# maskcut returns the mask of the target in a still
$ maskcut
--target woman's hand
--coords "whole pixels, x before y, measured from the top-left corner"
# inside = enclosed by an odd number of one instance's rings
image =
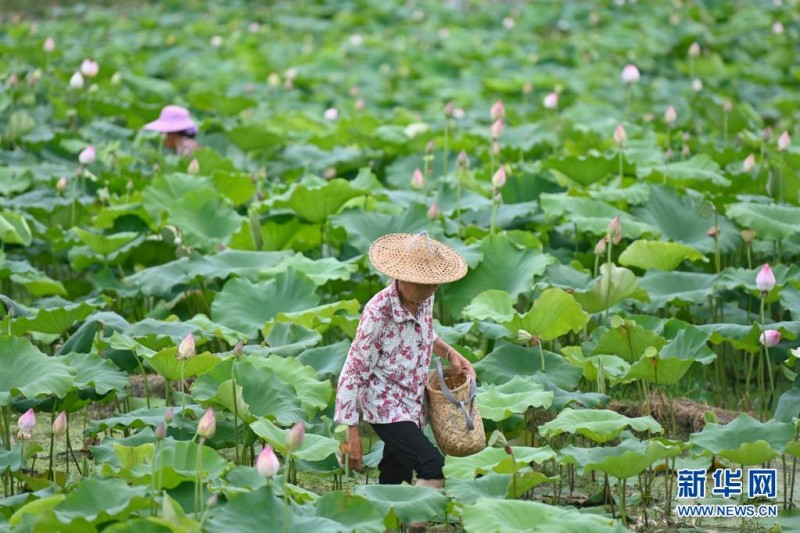
[[[450,349],[448,353],[448,359],[454,371],[458,374],[464,372],[469,373],[475,382],[477,379],[476,373],[471,363],[464,357],[454,349]]]

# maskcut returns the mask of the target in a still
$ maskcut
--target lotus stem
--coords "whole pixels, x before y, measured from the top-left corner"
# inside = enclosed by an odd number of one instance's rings
[[[150,389],[146,371],[145,370],[140,356],[136,356],[137,363],[142,374],[145,389],[146,397],[146,403],[148,410],[151,406],[150,401]]]
[[[236,386],[236,382],[234,374],[235,362],[232,365],[231,374],[232,390],[234,418],[234,432],[235,452],[234,456],[236,461],[238,462],[239,456],[238,421],[238,406]]]
[[[608,239],[607,246],[607,266],[608,264],[607,272],[605,302],[605,316],[604,321],[607,322],[608,320],[609,307],[611,286],[611,270],[612,252],[613,244],[611,240],[612,239]]]
[[[541,339],[538,343],[539,353],[540,351],[541,366],[542,372],[545,372],[545,361]]]
[[[626,479],[622,479],[621,487],[620,502],[620,515],[623,525],[627,524],[626,510],[625,503],[627,477]],[[620,486],[618,483],[618,488]]]
[[[55,433],[51,430],[50,437],[50,449],[49,458],[48,479],[55,481],[55,476],[53,471],[54,457]],[[55,420],[55,401],[53,407],[51,414],[51,429]]]
[[[443,149],[443,153],[442,176],[447,177],[448,166],[449,152],[449,135],[450,119],[446,117],[445,122],[444,132]]]
[[[83,472],[81,469],[73,450],[70,439],[69,426],[69,413],[68,410],[66,415],[67,421],[65,432],[67,451],[68,454],[66,463],[68,468],[69,462],[69,457],[71,456],[73,460],[78,471],[79,475],[83,476]]]
[[[201,436],[196,451],[196,459],[195,482],[195,491],[194,504],[195,516],[200,516],[203,507],[202,496],[201,474],[202,464],[202,449],[204,445],[205,439]]]
[[[766,369],[769,376],[770,384],[770,390],[771,398],[775,398],[775,392],[774,379],[772,375],[772,366],[770,360],[768,343],[764,343],[765,359]],[[766,329],[765,314],[766,294],[762,293],[761,298],[760,312],[761,324],[761,332],[762,336]],[[762,400],[763,403],[762,410],[767,409],[765,384],[763,386],[763,375],[761,375],[761,380],[764,398]]]
[[[283,495],[285,510],[285,532],[289,533],[290,529],[290,509],[288,481],[288,472],[286,472],[284,476],[284,486]],[[288,457],[291,461],[291,452],[289,452]],[[287,469],[288,471],[288,464]]]

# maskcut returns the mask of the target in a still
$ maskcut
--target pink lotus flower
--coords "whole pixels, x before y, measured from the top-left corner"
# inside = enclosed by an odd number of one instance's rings
[[[780,151],[784,151],[788,149],[791,143],[791,139],[787,131],[784,131],[780,136],[778,140],[778,148]]]
[[[763,293],[768,293],[776,286],[776,280],[769,264],[764,264],[759,271],[756,277],[756,285],[759,291]]]
[[[293,451],[301,447],[304,439],[305,431],[305,427],[304,422],[301,421],[294,425],[287,435],[286,444],[289,451]]]
[[[47,37],[47,38],[44,42],[43,46],[43,50],[48,54],[53,52],[56,48],[56,44],[53,38],[51,37]]]
[[[178,348],[178,354],[177,359],[182,360],[187,359],[192,357],[196,354],[195,341],[192,333],[188,333],[185,337],[180,344]]]
[[[438,205],[439,204],[434,202],[430,207],[427,213],[428,218],[431,220],[435,220],[439,218],[440,216],[440,210]]]
[[[784,28],[783,24],[779,21],[776,21],[772,26],[772,30],[774,34],[779,35],[784,33]]]
[[[29,408],[23,415],[19,417],[18,421],[19,433],[19,437],[23,439],[31,439],[32,437],[31,432],[36,424],[36,417],[33,408]]]
[[[759,341],[761,345],[770,348],[775,346],[779,344],[781,336],[780,331],[776,330],[766,330],[759,336]]]
[[[751,172],[755,166],[755,162],[756,163],[754,154],[750,153],[746,158],[743,163],[743,171],[746,172]]]
[[[458,155],[456,159],[457,163],[459,167],[465,167],[469,165],[469,157],[465,150],[461,150]]]
[[[622,124],[618,124],[615,129],[613,136],[616,143],[621,147],[625,145],[627,140],[627,135],[625,130]]]
[[[325,119],[326,120],[330,121],[334,121],[338,119],[338,110],[335,108],[330,108],[325,111],[323,115]]]
[[[259,474],[265,477],[270,478],[276,475],[279,469],[280,465],[277,457],[270,446],[268,445],[263,448],[258,457],[256,463],[256,467]]]
[[[622,238],[622,232],[621,219],[619,214],[607,225],[607,238],[612,244],[617,245],[621,242]]]
[[[53,434],[57,437],[64,435],[67,429],[67,424],[68,424],[66,412],[62,411],[56,418],[52,425],[52,430]]]
[[[96,154],[94,146],[90,144],[87,148],[80,152],[78,159],[80,164],[85,166],[90,165],[95,161]]]
[[[98,63],[88,58],[83,60],[81,64],[80,71],[84,76],[91,78],[95,77],[99,71],[99,67]]]
[[[65,176],[61,176],[57,182],[56,184],[56,188],[58,192],[64,192],[66,189],[68,184],[67,179]]]
[[[199,173],[200,169],[199,163],[197,159],[193,158],[187,167],[187,173],[195,175]]]
[[[80,89],[84,87],[84,80],[83,75],[79,72],[75,72],[70,79],[69,84],[70,88],[75,89]]]
[[[496,121],[505,117],[505,110],[504,105],[502,100],[497,100],[493,105],[490,112],[492,121]]]
[[[696,78],[692,82],[692,89],[694,92],[698,92],[702,91],[703,87],[703,84],[701,80]]]
[[[418,190],[423,188],[425,185],[425,179],[422,171],[417,167],[412,175],[411,183],[411,187]]]
[[[602,257],[606,254],[607,248],[607,237],[602,237],[598,242],[595,247],[594,251],[595,255]]]
[[[217,48],[221,47],[223,43],[223,39],[220,35],[215,35],[210,38],[210,39],[209,43],[212,48]]]
[[[201,418],[198,424],[197,433],[202,439],[208,439],[212,438],[216,430],[216,421],[214,409],[209,407]]]
[[[543,106],[547,109],[558,109],[559,95],[557,92],[551,92],[544,97],[543,102]]]
[[[640,79],[640,73],[637,67],[632,64],[627,64],[623,69],[621,73],[621,78],[623,82],[628,84],[637,83]]]
[[[677,119],[677,114],[676,110],[674,106],[670,105],[665,112],[664,117],[665,122],[671,127],[675,123]]]
[[[505,167],[501,165],[493,175],[492,178],[492,186],[495,191],[500,189],[506,184],[507,178]]]
[[[693,58],[695,58],[699,56],[701,52],[701,49],[699,44],[695,41],[696,42],[692,42],[688,50],[688,55]]]
[[[499,139],[503,132],[504,127],[502,119],[497,119],[490,128],[490,134],[491,138],[496,140]]]

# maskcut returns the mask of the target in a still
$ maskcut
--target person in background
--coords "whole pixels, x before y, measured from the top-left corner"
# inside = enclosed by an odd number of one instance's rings
[[[175,105],[167,105],[161,111],[159,118],[146,124],[143,129],[150,131],[156,131],[165,134],[164,146],[180,156],[192,156],[200,146],[194,139],[198,132],[198,127],[191,118],[188,109]]]

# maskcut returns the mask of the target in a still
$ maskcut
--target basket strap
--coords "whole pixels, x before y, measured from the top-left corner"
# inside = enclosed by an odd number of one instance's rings
[[[470,378],[470,389],[468,401],[471,407],[468,412],[466,408],[465,403],[455,398],[447,386],[444,380],[443,367],[442,369],[441,358],[437,357],[435,360],[436,370],[441,390],[443,394],[448,401],[460,408],[465,418],[466,426],[469,431],[474,430],[473,411],[473,404],[476,392],[476,386],[475,381]]]

